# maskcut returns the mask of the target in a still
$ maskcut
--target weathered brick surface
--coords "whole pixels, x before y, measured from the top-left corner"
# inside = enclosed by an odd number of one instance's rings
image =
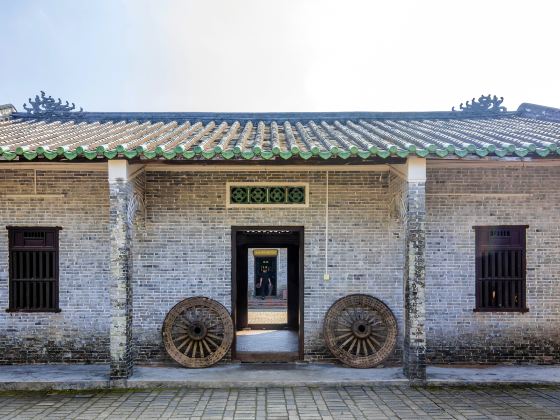
[[[404,284],[404,329],[403,362],[405,374],[412,380],[417,380],[421,381],[426,379],[426,343],[425,320],[425,268],[426,234],[425,182],[407,182],[404,194],[406,203],[405,234]]]
[[[108,271],[109,251],[108,209],[109,195],[106,173],[95,172],[43,171],[37,170],[37,193],[65,194],[64,199],[0,199],[0,363],[27,362],[72,362],[76,361],[107,362],[109,354],[109,315]],[[60,313],[7,313],[8,301],[8,244],[7,225],[34,226],[61,226],[60,237]],[[33,194],[33,170],[4,170],[0,169],[0,194]]]
[[[321,334],[324,313],[336,299],[350,293],[369,293],[385,301],[399,319],[399,348],[393,360],[400,360],[403,325],[404,228],[401,219],[403,182],[395,177],[377,173],[330,173],[329,282],[324,282],[325,174],[314,172],[288,173],[201,173],[147,172],[146,177],[146,211],[137,216],[133,242],[133,340],[138,347],[134,350],[136,361],[168,361],[161,346],[161,325],[166,312],[177,302],[186,296],[205,295],[231,307],[230,234],[231,225],[294,225],[305,226],[305,348],[307,360],[327,358]],[[499,169],[428,169],[426,188],[426,325],[428,362],[560,362],[560,260],[559,255],[560,227],[556,222],[560,200],[558,189],[560,167]],[[109,269],[110,263],[109,188],[106,172],[37,171],[37,192],[66,194],[64,199],[1,199],[0,204],[0,225],[60,226],[60,313],[5,313],[8,303],[8,239],[6,229],[0,228],[0,363],[80,361],[108,362],[111,317]],[[474,313],[474,224],[527,224],[527,295],[528,313]],[[225,203],[226,181],[266,181],[309,181],[311,206],[304,209],[227,209]],[[33,193],[33,170],[0,170],[0,193]],[[469,193],[531,194],[527,196],[473,196]]]
[[[305,227],[305,353],[308,360],[330,357],[324,347],[321,330],[325,313],[335,300],[350,293],[368,293],[378,297],[389,305],[402,326],[402,227],[390,220],[388,208],[388,177],[386,173],[330,173],[329,262],[330,281],[323,282],[325,246],[325,173],[200,173],[148,172],[146,186],[147,211],[144,229],[136,233],[133,285],[134,293],[134,311],[133,332],[138,361],[167,360],[161,345],[161,325],[168,310],[181,299],[189,296],[206,295],[231,308],[231,226],[290,225]],[[226,181],[250,182],[255,181],[301,181],[310,183],[310,207],[300,209],[226,209]],[[400,347],[393,359],[399,360]]]
[[[109,185],[109,200],[110,252],[109,292],[110,298],[110,314],[111,318],[110,339],[111,378],[115,379],[128,378],[132,373],[133,362],[132,355],[132,290],[130,277],[132,266],[131,255],[132,235],[129,217],[129,210],[133,189],[133,184],[124,180],[110,180]]]
[[[475,362],[484,363],[505,362],[560,363],[560,227],[558,223],[560,167],[519,167],[494,169],[428,169],[427,180],[427,261],[426,265],[427,331],[428,358],[430,362]],[[527,224],[527,303],[529,313],[488,313],[472,312],[475,305],[475,237],[472,225]],[[525,196],[494,196],[468,195],[483,193],[529,194]]]

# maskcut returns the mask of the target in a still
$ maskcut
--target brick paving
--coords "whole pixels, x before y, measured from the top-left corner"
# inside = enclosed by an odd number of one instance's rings
[[[424,418],[447,419],[560,419],[560,387],[511,387],[449,388],[441,387],[421,388],[380,386],[368,387],[312,388],[308,387],[286,388],[220,389],[187,389],[110,392],[106,391],[82,393],[44,393],[36,392],[0,393],[0,419],[123,419],[128,418],[165,419],[169,418],[214,419],[377,419],[420,419]]]

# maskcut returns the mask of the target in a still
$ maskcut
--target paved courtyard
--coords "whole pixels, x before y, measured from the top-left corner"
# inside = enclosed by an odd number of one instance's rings
[[[58,418],[101,419],[149,418],[257,419],[352,419],[382,419],[386,418],[415,419],[427,418],[450,419],[498,418],[503,419],[560,419],[560,387],[501,387],[457,388],[447,387],[414,388],[403,386],[381,386],[377,387],[336,387],[314,388],[307,387],[285,388],[220,389],[188,389],[111,392],[107,391],[79,393],[59,392],[24,392],[0,393],[0,419],[54,419]]]

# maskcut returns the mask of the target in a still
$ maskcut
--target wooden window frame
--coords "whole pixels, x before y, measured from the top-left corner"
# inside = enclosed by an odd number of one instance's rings
[[[511,312],[524,313],[530,311],[527,307],[526,300],[527,289],[526,282],[526,253],[527,249],[526,240],[526,234],[528,225],[486,225],[484,226],[473,226],[475,233],[475,305],[474,312]],[[482,274],[481,252],[492,247],[487,243],[483,243],[482,238],[483,234],[492,230],[499,230],[506,229],[518,231],[521,236],[521,249],[522,253],[521,260],[521,284],[519,296],[520,303],[519,307],[489,307],[483,305]],[[515,248],[519,248],[519,246],[507,245],[500,246],[495,244],[493,249],[500,250],[505,250]]]
[[[9,282],[8,286],[9,294],[9,300],[7,312],[26,313],[56,313],[61,312],[59,301],[59,255],[60,251],[59,244],[59,231],[63,228],[59,227],[35,226],[7,226],[9,243],[8,261],[9,275]],[[54,284],[52,288],[53,299],[53,303],[52,307],[34,308],[19,308],[14,300],[14,295],[12,291],[15,286],[14,283],[12,264],[13,252],[22,251],[24,250],[29,251],[54,251],[53,274],[53,278]],[[15,245],[15,235],[22,232],[44,232],[53,234],[53,246],[19,246]]]

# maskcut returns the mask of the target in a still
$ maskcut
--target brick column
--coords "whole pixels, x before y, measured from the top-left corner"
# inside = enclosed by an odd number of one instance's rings
[[[405,233],[406,243],[405,249],[404,284],[404,337],[403,356],[404,374],[413,382],[423,382],[426,378],[426,344],[425,321],[425,252],[426,234],[425,219],[426,215],[425,200],[426,160],[414,157],[407,160],[407,184],[405,201],[406,205]]]
[[[131,231],[127,215],[129,202],[132,194],[132,189],[128,179],[128,161],[109,161],[108,163],[109,193],[110,259],[110,294],[111,312],[110,345],[111,371],[110,375],[112,380],[127,379],[132,373],[132,334],[131,330],[132,318],[132,298],[130,264]]]

